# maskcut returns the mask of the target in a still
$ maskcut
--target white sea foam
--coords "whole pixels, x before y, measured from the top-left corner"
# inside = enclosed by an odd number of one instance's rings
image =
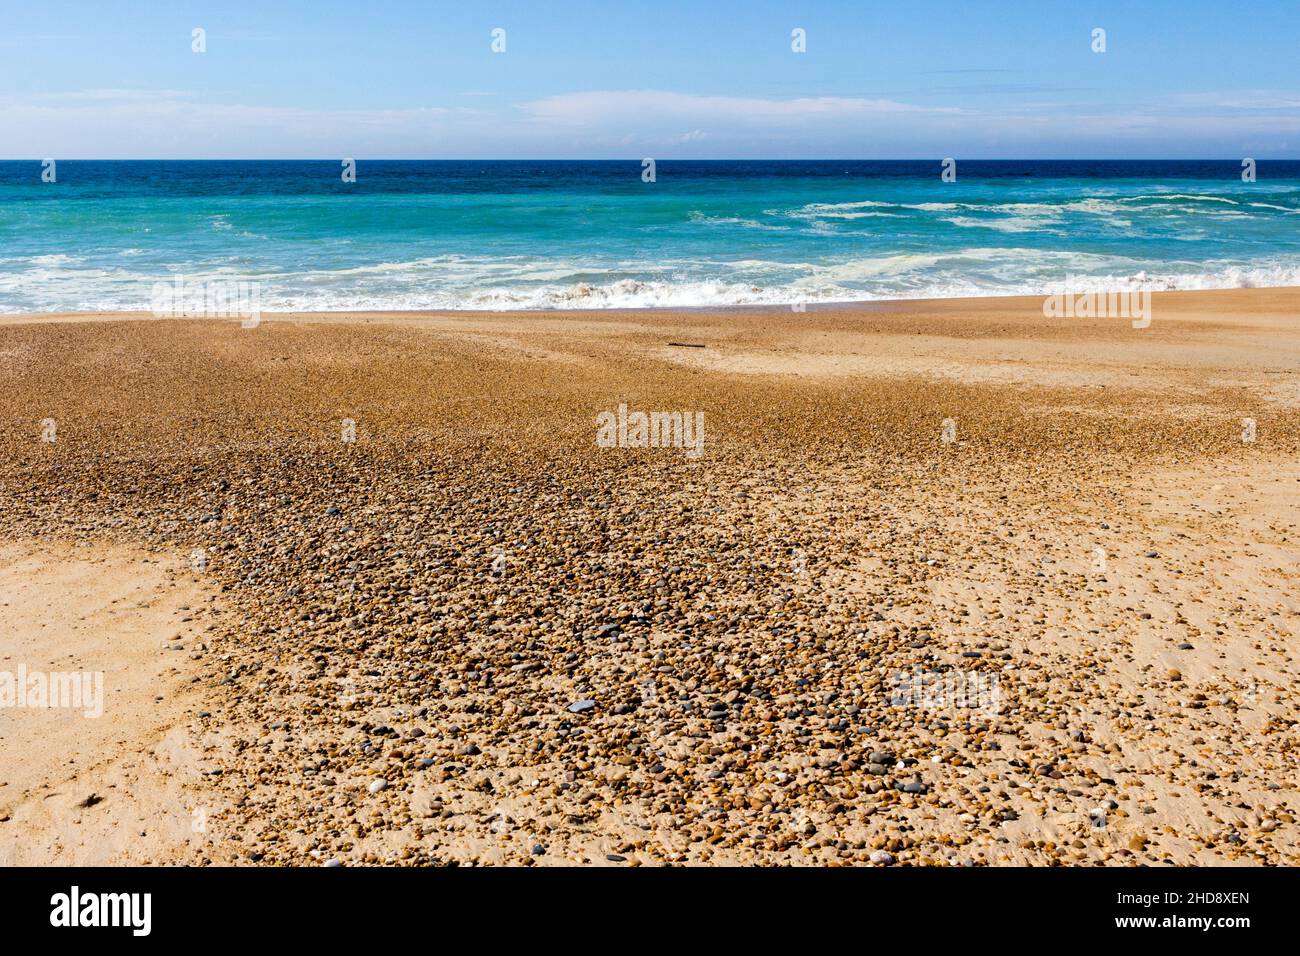
[[[1001,219],[981,219],[970,217],[955,216],[953,217],[944,217],[944,221],[962,228],[984,228],[1011,233],[1048,233],[1059,234],[1060,230],[1052,228],[1054,221],[1018,216]]]
[[[678,281],[622,279],[611,282],[582,282],[522,289],[505,286],[459,291],[423,291],[381,296],[347,292],[319,293],[307,299],[291,295],[278,297],[273,289],[263,297],[265,310],[422,309],[543,310],[780,305],[798,302],[823,303],[910,298],[940,298],[997,295],[1047,295],[1064,274],[1078,275],[1077,267],[1097,266],[1108,257],[1063,253],[1047,255],[1031,265],[1032,278],[1024,278],[1025,259],[988,249],[996,255],[982,255],[978,249],[962,255],[910,255],[858,260],[833,265],[785,264],[783,270],[803,274],[779,284],[726,281]],[[1264,287],[1300,285],[1300,264],[1267,267],[1225,266],[1210,272],[1167,273],[1141,270],[1096,272],[1078,280],[1096,291],[1127,291]],[[971,264],[984,261],[985,272],[971,272]]]
[[[310,272],[250,272],[233,260],[205,270],[184,271],[186,281],[258,281],[263,311],[588,309],[739,306],[923,298],[1050,294],[1065,275],[1088,287],[1078,291],[1129,291],[1300,286],[1300,261],[1278,260],[1264,263],[1218,262],[1162,262],[1074,251],[972,246],[945,252],[910,253],[809,262],[784,262],[749,258],[729,261],[681,260],[663,263],[647,276],[645,263],[633,260],[594,267],[586,263],[518,257],[436,257]],[[79,267],[69,256],[49,256],[41,266],[29,258],[20,268],[0,267],[0,312],[148,310],[151,284],[169,278],[120,269]]]
[[[1196,194],[1186,194],[1175,193],[1171,194],[1165,194],[1143,195],[1131,197],[1120,197],[1115,201],[1124,202],[1155,201],[1197,201],[1222,203],[1232,205],[1240,205],[1237,201],[1228,198]]]
[[[1170,193],[1120,197],[1089,197],[1057,203],[1039,202],[943,202],[897,203],[872,200],[838,203],[809,203],[788,213],[789,217],[801,219],[857,218],[867,215],[863,210],[876,210],[875,215],[901,215],[901,213],[882,213],[877,210],[889,209],[928,212],[968,212],[1058,218],[1070,213],[1083,213],[1110,217],[1119,212],[1132,213],[1134,203],[1180,203],[1179,210],[1191,213],[1206,211],[1198,203],[1215,203],[1233,206],[1242,205],[1237,200],[1198,194]],[[1263,203],[1248,203],[1252,206],[1290,212],[1300,212],[1295,209]],[[1151,209],[1170,207],[1151,205]],[[1006,231],[1021,231],[1012,227]],[[1118,224],[1129,225],[1128,220]]]
[[[693,211],[688,215],[691,221],[703,224],[714,225],[736,225],[746,228],[774,231],[788,231],[788,227],[763,222],[747,218],[736,217],[710,216],[698,211]]]
[[[842,218],[865,209],[907,209],[925,211],[942,211],[963,208],[962,204],[954,203],[925,203],[915,204],[895,203],[871,200],[837,203],[809,203],[788,214],[795,218]]]
[[[837,211],[835,212],[825,212],[813,214],[792,214],[796,218],[809,218],[850,220],[868,218],[902,218],[901,214],[878,211]]]
[[[85,261],[83,257],[60,254],[48,254],[20,258],[16,261],[24,262],[30,266],[41,267],[58,267],[72,265]]]

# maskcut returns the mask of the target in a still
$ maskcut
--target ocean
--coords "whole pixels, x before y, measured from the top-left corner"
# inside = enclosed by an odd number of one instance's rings
[[[1300,285],[1300,161],[1259,161],[1256,182],[1243,182],[1241,161],[957,161],[955,182],[940,181],[941,161],[658,161],[647,183],[641,161],[361,161],[352,184],[343,181],[340,161],[58,161],[53,182],[43,182],[40,161],[0,161],[0,312],[148,309],[155,282],[256,282],[263,310],[532,309],[778,304],[1084,291],[1190,289]]]

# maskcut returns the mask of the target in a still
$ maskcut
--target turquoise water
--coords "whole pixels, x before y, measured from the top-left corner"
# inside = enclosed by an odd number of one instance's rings
[[[1242,182],[1240,160],[1169,162],[958,161],[956,182],[941,182],[939,162],[658,162],[655,182],[643,182],[641,162],[360,162],[355,183],[343,183],[338,162],[58,162],[55,182],[42,182],[39,162],[0,161],[0,312],[148,309],[152,284],[180,277],[191,284],[219,280],[256,282],[263,309],[582,308],[750,304],[1041,293],[1072,287],[1108,290],[1300,285],[1300,162],[1259,162],[1256,183]]]

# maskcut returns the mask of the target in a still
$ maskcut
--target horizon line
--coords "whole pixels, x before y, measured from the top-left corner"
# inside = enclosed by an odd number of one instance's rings
[[[264,157],[52,157],[0,158],[0,162],[43,162],[50,158],[64,162],[339,162],[345,159],[369,162],[574,162],[641,163],[647,158],[660,162],[941,162],[947,158],[968,162],[1216,162],[1239,163],[1245,158],[1251,158],[1258,162],[1300,162],[1298,155],[1279,157],[1093,157],[1089,156],[1051,157],[1012,156],[1008,157],[887,157],[863,158],[844,157],[640,157],[617,158],[549,157],[418,157]]]

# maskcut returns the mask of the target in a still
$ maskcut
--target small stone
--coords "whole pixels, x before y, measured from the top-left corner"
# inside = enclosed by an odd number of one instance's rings
[[[368,787],[368,791],[372,794],[376,794],[387,789],[389,785],[387,780],[380,778],[371,782]]]
[[[569,712],[574,713],[581,713],[590,710],[596,706],[596,701],[589,699],[583,699],[570,704],[568,708]]]
[[[869,858],[871,863],[879,865],[891,865],[895,862],[893,855],[883,850],[876,850],[871,853]]]

